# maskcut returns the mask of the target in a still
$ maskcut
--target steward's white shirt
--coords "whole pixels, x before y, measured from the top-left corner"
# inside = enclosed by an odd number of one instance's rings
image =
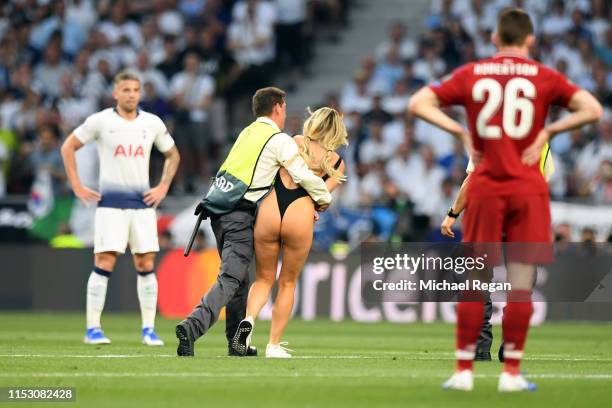
[[[255,188],[271,186],[277,173],[281,167],[285,167],[294,181],[306,190],[317,204],[326,204],[331,202],[331,196],[322,178],[314,174],[308,167],[305,162],[299,154],[296,142],[289,136],[281,131],[275,123],[270,119],[266,117],[258,117],[257,121],[271,125],[278,133],[269,140],[262,151],[254,173],[251,188]],[[244,198],[250,201],[255,202],[262,198],[268,191],[252,191],[245,194]]]

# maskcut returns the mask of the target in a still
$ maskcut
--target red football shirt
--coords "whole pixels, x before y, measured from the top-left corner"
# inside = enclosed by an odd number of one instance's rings
[[[532,166],[526,166],[521,161],[521,152],[534,141],[539,131],[544,128],[549,106],[556,105],[566,107],[574,93],[579,89],[558,72],[535,61],[513,53],[499,53],[493,57],[467,64],[454,71],[450,77],[430,86],[443,105],[463,105],[466,110],[469,128],[475,149],[483,153],[483,158],[471,176],[469,194],[481,196],[521,194],[548,193],[547,185],[537,163]]]

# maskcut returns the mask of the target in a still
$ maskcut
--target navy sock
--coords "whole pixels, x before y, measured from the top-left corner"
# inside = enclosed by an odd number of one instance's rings
[[[154,270],[150,270],[152,271],[138,271],[138,274],[143,277],[154,273]]]
[[[98,274],[107,278],[110,278],[112,272],[104,270],[98,267],[94,267],[93,270],[93,272]]]

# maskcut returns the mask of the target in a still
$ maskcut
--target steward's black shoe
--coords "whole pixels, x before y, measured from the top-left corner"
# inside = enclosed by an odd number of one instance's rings
[[[253,324],[246,320],[242,320],[239,324],[236,332],[232,340],[230,345],[233,350],[240,356],[246,356],[250,345],[250,341],[253,328]]]
[[[175,330],[176,336],[179,341],[177,349],[177,356],[194,356],[194,344],[195,340],[190,325],[185,321],[183,321],[177,325]]]
[[[258,349],[254,346],[249,346],[247,350],[246,357],[256,357],[258,353],[257,350]],[[236,356],[243,357],[242,355],[238,353],[228,344],[228,356]]]
[[[474,361],[491,361],[492,359],[490,352],[486,351],[477,351],[475,355]]]
[[[498,353],[498,358],[500,362],[504,362],[505,361],[504,350],[504,344],[503,342],[500,346]]]

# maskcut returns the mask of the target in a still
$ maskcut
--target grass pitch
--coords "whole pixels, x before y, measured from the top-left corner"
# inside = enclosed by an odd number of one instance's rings
[[[107,314],[103,316],[104,331],[114,344],[106,346],[83,345],[84,314],[1,313],[0,318],[0,386],[76,387],[77,402],[51,403],[51,406],[126,407],[365,407],[399,406],[424,407],[529,407],[609,406],[612,400],[612,324],[549,324],[532,328],[523,369],[540,389],[534,393],[499,395],[496,390],[497,376],[501,367],[498,362],[476,363],[477,385],[472,393],[444,392],[439,386],[453,371],[454,326],[442,324],[370,324],[291,321],[285,337],[296,358],[289,360],[268,360],[263,357],[249,358],[226,357],[227,347],[223,333],[225,322],[215,325],[208,335],[196,342],[196,358],[179,358],[175,356],[174,321],[158,319],[157,332],[167,342],[165,347],[148,348],[140,344],[139,315]],[[254,342],[262,355],[267,341],[268,322],[261,322],[255,327]],[[32,406],[32,403],[0,403],[0,406]],[[499,328],[495,328],[495,353],[500,337]]]

